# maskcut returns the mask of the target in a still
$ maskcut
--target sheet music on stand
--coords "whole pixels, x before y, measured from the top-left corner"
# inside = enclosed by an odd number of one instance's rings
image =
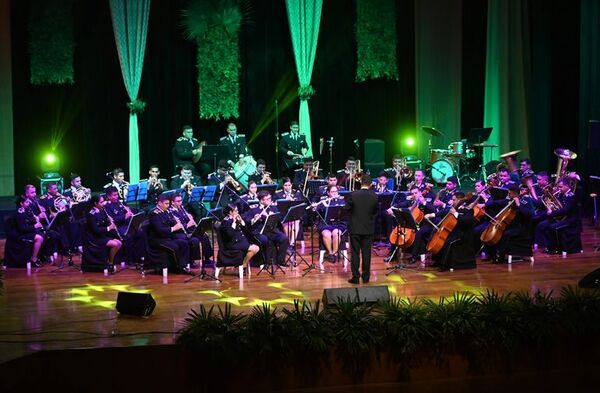
[[[128,223],[128,225],[123,235],[124,237],[135,231],[139,228],[145,217],[145,212],[140,212],[138,213],[133,215],[130,219]]]
[[[204,194],[202,198],[202,202],[212,202],[214,199],[216,194],[217,186],[218,185],[209,185],[200,187],[204,189]]]
[[[386,210],[391,207],[392,203],[392,202],[396,196],[394,192],[387,192],[385,193],[377,194],[378,198],[378,204],[380,209],[382,210]]]
[[[192,188],[191,196],[190,194],[189,201],[190,203],[195,202],[201,202],[206,191],[207,190],[203,187],[199,186],[196,186]]]
[[[279,219],[282,215],[279,213],[273,213],[275,214],[271,214],[266,218],[262,228],[261,229],[260,234],[264,234],[265,230],[269,231],[273,230],[278,223],[279,223]]]
[[[86,202],[81,202],[73,205],[71,208],[71,214],[72,214],[75,221],[79,221],[85,219],[87,214],[91,209],[92,205],[91,201],[84,201]]]
[[[282,216],[286,216],[290,208],[303,204],[305,208],[308,205],[301,200],[299,200],[277,199],[276,202],[278,211],[280,212]]]
[[[324,219],[326,223],[337,223],[343,221],[344,221],[345,216],[344,211],[344,206],[338,206],[329,206],[326,210]]]
[[[197,236],[207,232],[207,231],[211,230],[216,220],[216,218],[211,216],[207,217],[204,217],[199,220],[196,226],[190,236],[191,237]]]
[[[408,196],[410,195],[410,192],[404,191],[396,191],[395,193],[394,191],[394,196],[391,203],[391,206],[397,206],[397,204],[401,203],[406,201]]]
[[[284,217],[281,221],[282,224],[299,220],[303,217],[305,211],[308,204],[300,201],[287,201],[290,202],[296,202],[296,204],[292,204],[288,205],[285,211],[280,210],[280,214]],[[279,209],[279,203],[278,206]]]
[[[326,185],[327,181],[323,179],[316,179],[312,180],[308,180],[307,183],[308,193],[307,193],[309,198],[310,198],[316,194],[320,187]]]
[[[148,182],[147,180],[143,180],[139,182],[137,194],[136,201],[145,201],[147,200],[148,190]]]
[[[51,220],[47,228],[49,230],[55,230],[55,231],[60,227],[69,221],[69,213],[66,209],[55,214],[53,218]]]
[[[125,202],[126,204],[134,202],[136,202],[137,198],[137,193],[139,188],[139,184],[129,184],[128,186],[127,197]]]
[[[277,187],[277,184],[257,184],[257,193],[263,190],[264,190],[268,191],[271,195],[271,197],[274,197]]]

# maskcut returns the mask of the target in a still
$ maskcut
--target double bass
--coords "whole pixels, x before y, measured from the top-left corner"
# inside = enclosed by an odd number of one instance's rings
[[[449,236],[452,232],[458,223],[458,219],[450,211],[440,222],[437,226],[436,229],[427,245],[427,251],[434,255],[440,252]],[[456,200],[452,207],[457,208],[468,199],[471,199],[472,195],[473,194],[469,193],[464,197]]]

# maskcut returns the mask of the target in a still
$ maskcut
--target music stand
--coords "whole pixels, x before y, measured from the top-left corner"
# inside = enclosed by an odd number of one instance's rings
[[[136,202],[137,198],[137,193],[139,188],[139,184],[129,184],[128,187],[127,197],[125,203],[126,204],[133,203],[131,202]]]
[[[212,159],[213,167],[213,171],[217,172],[217,165],[219,161],[223,159],[228,160],[234,160],[230,156],[230,152],[228,146],[222,145],[205,145],[203,148],[202,156],[205,163],[208,159]]]
[[[316,194],[320,187],[327,184],[327,181],[323,179],[316,179],[312,180],[308,180],[307,182],[307,186],[308,190],[306,197],[310,198]]]
[[[200,236],[205,233],[209,230],[211,230],[213,250],[213,262],[214,260],[214,233],[212,232],[214,224],[217,221],[215,217],[205,217],[200,219],[196,226],[194,230],[188,237],[193,237]],[[194,274],[188,278],[184,282],[186,283],[196,278],[203,280],[208,280],[221,282],[222,281],[213,274],[212,275],[207,273],[203,263],[200,273]]]
[[[417,231],[417,225],[409,209],[402,209],[392,208],[394,217],[396,221],[396,225],[395,230],[397,235],[404,238],[405,234],[400,232],[399,229],[401,227],[410,230]],[[391,270],[385,274],[386,276],[391,274],[398,270],[406,270],[404,263],[402,263],[402,252],[398,251],[400,247],[396,245],[390,256],[390,261],[394,259],[394,255],[397,255],[397,264],[386,269]]]
[[[137,230],[138,230],[145,217],[145,212],[141,212],[134,214],[130,219],[127,227],[125,233],[124,231],[123,237],[125,237]]]
[[[53,217],[48,226],[47,230],[57,231],[58,233],[59,228],[70,222],[72,215],[67,209],[59,212]],[[67,253],[68,265],[78,271],[81,271],[81,269],[74,265],[70,248],[70,244]],[[65,267],[63,261],[63,255],[61,255],[61,261],[57,268],[51,271],[51,273],[61,270]]]
[[[292,252],[288,257],[288,261],[292,261],[292,266],[297,266],[296,257],[299,256],[302,262],[306,264],[308,268],[313,269],[315,268],[314,262],[311,266],[301,255],[297,253],[296,246],[296,238],[297,234],[293,222],[301,220],[308,205],[300,201],[280,200],[278,202],[278,207],[283,217],[281,221],[282,225],[287,225],[288,229],[288,234],[291,229],[292,237]]]
[[[326,223],[333,224],[340,223],[344,221],[348,221],[348,217],[349,211],[345,209],[345,206],[348,205],[348,201],[351,196],[351,192],[347,191],[344,196],[344,197],[345,205],[344,205],[329,206],[325,211],[324,222]],[[340,233],[338,245],[338,252],[341,251],[340,248],[342,242],[342,238],[345,232],[345,231]],[[345,256],[343,257],[347,260]]]
[[[377,194],[378,200],[378,217],[380,217],[380,229],[383,223],[383,212],[390,208],[392,204],[392,202],[396,197],[396,193],[392,191],[393,192],[386,192]],[[383,245],[382,241],[378,241],[377,246]],[[385,233],[384,236],[385,239]]]
[[[491,187],[489,190],[492,200],[501,200],[505,199],[508,195],[508,189],[499,187]]]
[[[148,190],[148,180],[144,180],[139,182],[136,200],[138,202],[147,200]]]
[[[273,230],[279,222],[281,215],[280,213],[275,213],[269,215],[266,219],[259,233],[262,235],[267,231]],[[280,266],[271,259],[264,261],[265,262],[257,274],[257,277],[262,271],[266,271],[273,279],[275,277],[276,269],[281,270],[285,275],[285,271]],[[270,242],[270,240],[267,241]]]
[[[257,193],[261,191],[268,191],[270,194],[272,198],[276,195],[275,194],[277,188],[277,184],[257,184]]]

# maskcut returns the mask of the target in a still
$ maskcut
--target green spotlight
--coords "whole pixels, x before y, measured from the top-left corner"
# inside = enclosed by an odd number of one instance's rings
[[[51,152],[45,154],[42,158],[40,163],[43,174],[44,172],[44,177],[54,177],[60,170],[60,160],[58,156]]]
[[[406,137],[405,143],[407,147],[413,147],[415,145],[415,141],[414,138],[410,137],[408,137],[407,139]]]
[[[46,163],[49,165],[53,165],[56,161],[56,156],[52,153],[48,153],[45,157]]]

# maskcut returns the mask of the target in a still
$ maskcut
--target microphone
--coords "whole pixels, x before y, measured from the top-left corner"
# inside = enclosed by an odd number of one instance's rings
[[[106,173],[105,172],[105,176],[111,178],[112,178],[113,173],[114,172],[110,171]]]
[[[359,139],[356,139],[352,142],[354,143],[356,147],[359,147]]]
[[[323,155],[322,154],[324,143],[324,138],[320,138],[319,141],[319,155]]]

